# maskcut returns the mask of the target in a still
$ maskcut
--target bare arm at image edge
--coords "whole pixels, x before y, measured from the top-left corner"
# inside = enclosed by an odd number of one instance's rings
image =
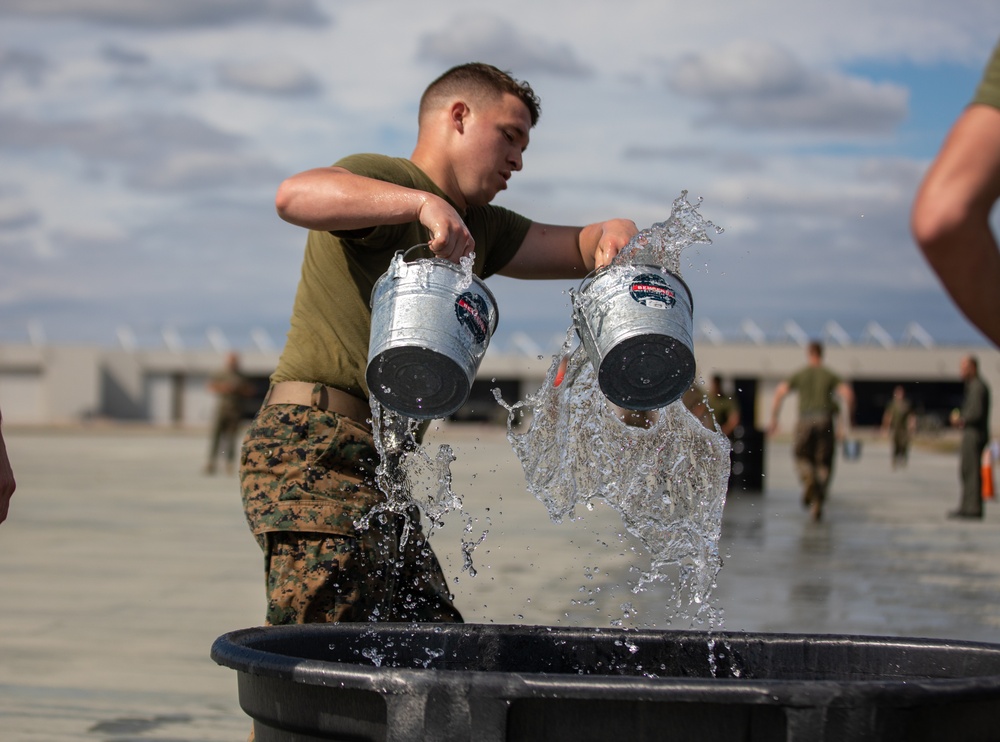
[[[991,210],[1000,196],[1000,110],[989,105],[973,104],[966,109],[953,126],[918,191],[914,204],[911,220],[913,235],[928,262],[953,300],[966,317],[996,345],[1000,345],[1000,252],[989,222]]]
[[[2,434],[2,415],[0,415],[0,523],[6,520],[8,513],[10,500],[15,490],[15,483],[13,475]]]

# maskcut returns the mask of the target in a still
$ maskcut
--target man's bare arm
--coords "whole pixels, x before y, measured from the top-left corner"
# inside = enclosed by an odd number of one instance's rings
[[[474,241],[462,218],[448,202],[434,194],[358,175],[340,167],[325,167],[308,170],[286,179],[279,187],[275,200],[276,211],[285,221],[307,229],[322,231],[346,231],[418,221],[426,227],[431,236],[429,244],[434,255],[455,262],[474,251]]]
[[[581,278],[591,271],[609,264],[638,231],[634,223],[626,219],[614,219],[581,227],[558,226],[538,223],[533,223],[516,256],[500,272],[507,277],[531,279]]]
[[[911,226],[914,237],[927,260],[958,307],[995,345],[1000,345],[1000,252],[989,223],[990,212],[1000,195],[1000,110],[986,105],[972,105],[959,117],[930,168],[916,196],[911,217]]]

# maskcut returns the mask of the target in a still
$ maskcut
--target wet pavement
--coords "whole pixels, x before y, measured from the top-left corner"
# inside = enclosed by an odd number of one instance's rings
[[[245,739],[250,723],[238,705],[235,673],[210,661],[210,643],[221,633],[259,623],[262,616],[262,558],[243,521],[235,476],[200,474],[207,442],[203,433],[109,427],[67,430],[4,429],[18,484],[9,519],[0,529],[0,736],[5,742],[69,740],[207,742]],[[837,462],[830,502],[823,521],[812,524],[800,503],[787,441],[768,441],[764,493],[731,493],[726,506],[721,547],[724,561],[712,602],[724,614],[723,629],[753,632],[834,633],[1000,641],[1000,509],[988,502],[983,522],[953,521],[943,517],[957,503],[957,454],[917,448],[907,468],[892,472],[886,442],[866,439],[860,460]],[[463,496],[472,531],[456,513],[432,538],[468,622],[603,626],[624,618],[622,604],[629,601],[637,615],[625,624],[687,629],[668,591],[657,588],[635,596],[626,588],[643,556],[637,544],[623,536],[619,516],[601,507],[572,522],[551,524],[542,505],[524,492],[520,468],[499,428],[447,426],[429,436],[455,445],[454,490]],[[473,556],[475,576],[464,570],[460,538],[477,538],[488,531]]]

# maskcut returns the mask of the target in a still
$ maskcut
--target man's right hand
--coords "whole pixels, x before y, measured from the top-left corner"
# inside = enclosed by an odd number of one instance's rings
[[[419,221],[430,233],[429,247],[434,256],[457,263],[464,257],[474,253],[475,242],[463,220],[454,208],[444,200],[431,194],[426,194],[426,197],[418,212]]]

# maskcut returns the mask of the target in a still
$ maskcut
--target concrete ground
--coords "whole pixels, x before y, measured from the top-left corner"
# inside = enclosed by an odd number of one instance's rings
[[[250,723],[237,704],[236,674],[209,659],[211,642],[224,632],[260,623],[263,610],[262,559],[243,521],[235,476],[202,476],[207,441],[202,433],[114,427],[65,430],[4,429],[18,485],[8,521],[0,526],[0,736],[4,742],[83,740],[106,742],[219,742],[245,739]],[[957,455],[917,448],[907,469],[891,471],[885,442],[866,440],[860,460],[838,462],[826,518],[816,525],[801,508],[787,441],[768,442],[764,494],[731,493],[725,512],[721,549],[725,560],[712,601],[724,614],[723,629],[753,632],[835,633],[944,638],[1000,642],[1000,509],[989,503],[983,522],[956,522],[943,517],[957,502]],[[457,513],[432,539],[455,589],[457,603],[469,622],[602,626],[622,617],[621,603],[632,601],[641,621],[672,629],[670,596],[660,589],[634,596],[623,588],[638,557],[613,511],[597,509],[574,522],[552,525],[540,503],[524,493],[520,468],[499,428],[451,426],[430,435],[455,444],[454,490],[464,497],[474,536],[489,531],[474,555],[475,577],[463,571],[460,544],[463,522]]]

